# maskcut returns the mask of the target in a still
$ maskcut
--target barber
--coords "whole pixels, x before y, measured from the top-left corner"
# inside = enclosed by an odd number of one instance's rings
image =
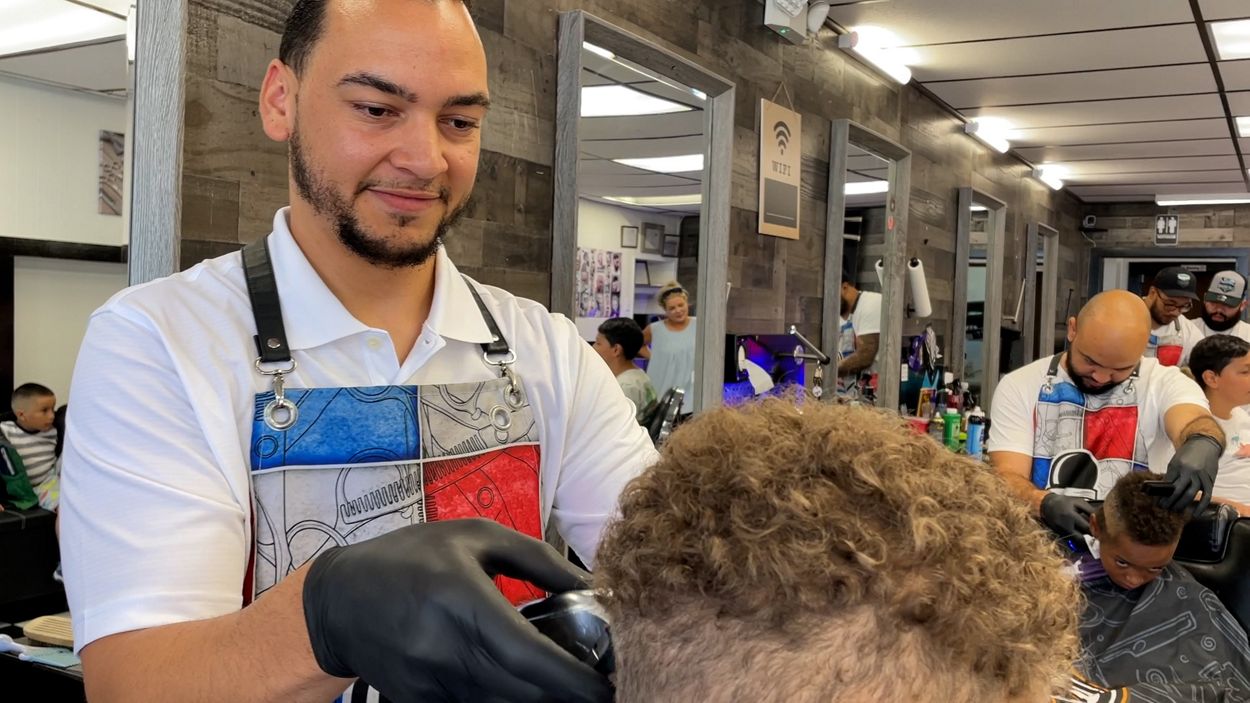
[[[1090,501],[1103,499],[1120,476],[1132,471],[1166,468],[1166,477],[1173,490],[1160,503],[1175,511],[1187,510],[1201,492],[1195,511],[1200,512],[1208,505],[1225,439],[1199,387],[1177,369],[1143,356],[1151,331],[1151,315],[1142,299],[1126,291],[1108,291],[1094,296],[1068,324],[1068,351],[1038,360],[1003,377],[994,394],[988,447],[992,466],[1039,519],[1062,536],[1089,533]]]
[[[854,269],[844,269],[842,274],[840,314],[841,326],[839,336],[839,357],[837,368],[839,391],[850,392],[856,387],[861,374],[872,374],[876,369],[875,363],[878,354],[881,326],[882,294],[870,291],[862,291],[854,284]]]
[[[586,577],[540,541],[552,528],[589,564],[624,485],[656,458],[651,443],[609,371],[564,317],[462,276],[440,245],[466,206],[478,169],[481,126],[489,105],[486,58],[467,7],[461,0],[297,0],[261,87],[259,113],[267,136],[288,144],[290,207],[277,211],[272,232],[244,249],[117,295],[91,317],[75,373],[63,478],[62,543],[66,586],[91,701],[364,700],[366,682],[394,701],[607,701],[609,683],[548,641],[514,611],[519,602],[584,585]]]

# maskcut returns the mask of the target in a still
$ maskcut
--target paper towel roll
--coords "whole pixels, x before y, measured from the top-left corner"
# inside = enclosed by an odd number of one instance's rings
[[[875,264],[875,272],[882,290],[884,290],[884,284],[883,280],[884,274],[884,265],[882,259],[878,259]]]
[[[919,259],[913,257],[908,264],[908,275],[914,306],[914,317],[921,318],[927,318],[932,314],[932,310],[923,265]]]

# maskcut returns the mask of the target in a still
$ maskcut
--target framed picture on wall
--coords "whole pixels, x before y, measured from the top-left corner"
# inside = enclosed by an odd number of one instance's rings
[[[679,254],[680,243],[681,239],[679,235],[665,235],[662,254],[667,257],[677,257]]]
[[[640,260],[639,265],[636,269],[636,277],[635,286],[650,286],[650,273],[648,263]]]
[[[662,224],[644,222],[642,225],[642,239],[640,250],[645,253],[658,254],[662,254],[665,232]]]
[[[621,226],[620,231],[620,244],[621,248],[638,248],[639,229],[635,226]]]

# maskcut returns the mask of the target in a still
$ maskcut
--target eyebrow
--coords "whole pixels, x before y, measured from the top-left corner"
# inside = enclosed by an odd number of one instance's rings
[[[1077,351],[1083,356],[1085,360],[1094,365],[1104,368],[1109,368],[1115,371],[1122,371],[1134,368],[1136,365],[1120,367],[1110,367],[1097,361],[1083,351]]]
[[[1115,559],[1128,565],[1133,567],[1144,568],[1151,570],[1166,568],[1167,564],[1160,566],[1145,566],[1136,564],[1116,553]],[[1172,563],[1170,559],[1168,563]]]
[[[345,76],[338,83],[339,87],[354,85],[364,86],[399,98],[410,103],[418,103],[418,97],[416,93],[405,88],[394,82],[376,74],[365,72],[360,72]],[[470,94],[453,96],[445,101],[443,108],[476,106],[489,109],[491,102],[489,98],[483,91]]]

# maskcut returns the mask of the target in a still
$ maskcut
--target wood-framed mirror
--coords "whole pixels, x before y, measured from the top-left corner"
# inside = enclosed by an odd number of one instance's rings
[[[979,405],[987,412],[1000,374],[1000,358],[1002,331],[1003,269],[1007,207],[1005,202],[986,193],[968,187],[959,189],[957,226],[953,324],[955,332],[950,341],[952,363],[958,365],[957,376],[965,383]]]
[[[680,282],[693,318],[693,375],[683,373],[687,400],[682,412],[695,412],[721,403],[725,346],[734,99],[734,84],[673,51],[585,12],[573,11],[560,14],[554,187],[551,310],[571,317],[586,340],[594,340],[596,327],[610,317],[634,317],[644,329],[648,324],[667,325],[659,294],[672,281]]]
[[[843,305],[843,270],[853,271],[855,289],[880,295],[880,315],[875,368],[877,374],[876,405],[896,410],[899,405],[904,307],[904,282],[907,271],[906,255],[911,156],[910,151],[890,139],[846,119],[832,122],[826,221],[825,286],[822,307],[822,348],[836,359],[854,348],[843,335],[855,333],[853,327],[843,330],[844,319],[849,321],[853,313]],[[824,375],[824,392],[837,392],[840,381],[837,372]],[[855,232],[848,233],[847,215],[860,220]],[[880,279],[876,271],[878,260],[882,263]]]

